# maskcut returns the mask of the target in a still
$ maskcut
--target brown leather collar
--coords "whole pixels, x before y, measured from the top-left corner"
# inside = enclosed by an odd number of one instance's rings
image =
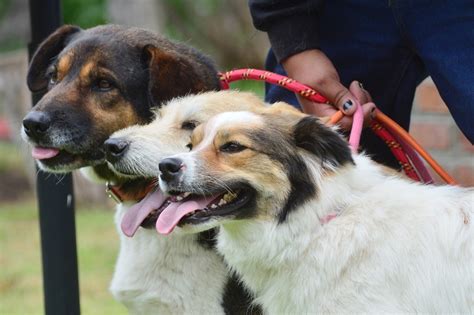
[[[151,191],[156,187],[156,181],[150,181],[143,189],[137,190],[132,191],[124,189],[123,185],[113,185],[107,181],[106,186],[106,192],[108,196],[112,199],[118,204],[127,201],[139,201],[142,199]]]

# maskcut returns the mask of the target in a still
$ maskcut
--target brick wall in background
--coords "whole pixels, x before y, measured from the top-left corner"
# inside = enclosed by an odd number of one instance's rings
[[[474,186],[474,148],[460,131],[451,116],[445,104],[441,98],[432,80],[428,78],[419,85],[415,96],[411,122],[410,133],[437,161],[459,183],[464,186]],[[440,183],[442,180],[435,176],[436,182]]]

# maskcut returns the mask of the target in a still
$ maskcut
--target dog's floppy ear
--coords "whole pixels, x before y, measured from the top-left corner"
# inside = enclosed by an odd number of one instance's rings
[[[159,106],[163,102],[179,96],[201,92],[209,89],[208,84],[202,81],[202,75],[198,74],[197,66],[193,65],[191,61],[177,53],[170,52],[156,47],[152,45],[146,45],[143,49],[143,57],[148,66],[149,76],[149,82],[148,91],[152,107]]]
[[[48,84],[48,79],[46,75],[46,71],[52,60],[63,50],[67,43],[70,36],[82,30],[79,27],[70,25],[65,25],[59,28],[44,41],[41,44],[35,53],[30,64],[27,76],[27,85],[32,92],[37,92],[46,88]]]
[[[298,121],[294,128],[294,139],[296,146],[304,149],[317,156],[323,162],[323,166],[328,164],[333,167],[337,167],[349,163],[354,163],[348,143],[337,133],[321,123],[316,117],[311,116],[307,116]]]

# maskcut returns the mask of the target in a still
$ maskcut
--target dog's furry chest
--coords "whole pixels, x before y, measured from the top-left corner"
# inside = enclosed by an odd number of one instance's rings
[[[198,313],[209,313],[216,314],[223,313],[222,301],[228,276],[226,268],[221,258],[215,251],[207,249],[196,242],[196,235],[184,235],[160,236],[153,230],[140,229],[132,239],[123,235],[120,230],[120,224],[123,214],[127,211],[127,206],[118,206],[115,219],[120,236],[121,245],[115,271],[110,289],[115,298],[124,303],[131,313],[142,314],[162,314],[177,313],[181,314]]]

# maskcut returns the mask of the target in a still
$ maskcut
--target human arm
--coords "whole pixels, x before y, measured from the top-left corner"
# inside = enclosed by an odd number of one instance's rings
[[[256,28],[267,33],[277,60],[281,63],[290,77],[315,89],[327,98],[334,105],[348,115],[352,115],[355,110],[355,105],[358,101],[364,104],[369,101],[370,96],[360,100],[341,84],[338,74],[333,64],[319,48],[318,18],[322,11],[323,1],[305,1],[301,0],[281,1],[250,0],[249,4],[254,24]],[[338,110],[332,106],[325,104],[317,104],[300,97],[299,101],[305,112],[320,116],[330,116]],[[351,118],[345,117],[342,122],[342,126],[347,130],[351,124]],[[366,117],[374,106],[363,105],[364,113]],[[363,92],[363,96],[369,93]]]

